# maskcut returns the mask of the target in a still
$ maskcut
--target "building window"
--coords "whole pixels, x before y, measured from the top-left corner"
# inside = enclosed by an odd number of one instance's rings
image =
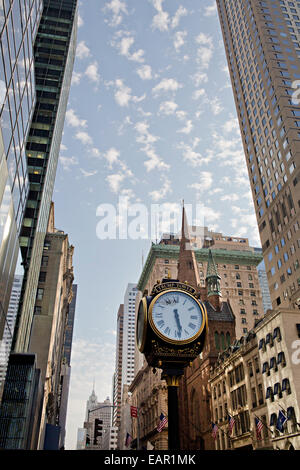
[[[46,274],[48,274],[44,271],[41,271],[39,277],[39,282],[45,282],[46,278]]]
[[[41,266],[44,267],[48,266],[48,262],[49,258],[48,256],[43,256],[42,259]]]
[[[42,288],[38,288],[37,291],[37,300],[41,300],[43,299],[44,289]]]

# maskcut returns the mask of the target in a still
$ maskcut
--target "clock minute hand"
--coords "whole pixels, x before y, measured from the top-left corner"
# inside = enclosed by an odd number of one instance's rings
[[[179,317],[177,309],[174,309],[173,311],[175,315],[175,319],[179,330],[180,333],[182,329],[182,327],[180,323]]]

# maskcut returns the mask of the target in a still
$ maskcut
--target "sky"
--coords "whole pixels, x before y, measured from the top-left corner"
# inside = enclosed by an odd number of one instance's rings
[[[85,0],[79,2],[77,50],[53,197],[55,205],[55,227],[69,234],[70,243],[75,247],[73,260],[75,280],[78,288],[71,363],[71,374],[66,433],[66,449],[76,449],[77,429],[83,426],[86,404],[95,383],[95,392],[100,402],[112,396],[112,380],[115,364],[117,311],[129,282],[137,282],[151,245],[164,229],[151,214],[153,209],[158,207],[161,215],[173,211],[172,218],[179,224],[182,200],[192,208],[190,223],[199,223],[227,235],[247,237],[252,246],[260,247],[256,220],[238,122],[215,0]],[[136,210],[144,215],[134,224]],[[105,220],[116,224],[105,231]],[[127,236],[124,228],[126,219],[131,228]],[[108,213],[117,215],[116,219],[105,219]],[[124,207],[130,208],[128,219],[124,214]]]

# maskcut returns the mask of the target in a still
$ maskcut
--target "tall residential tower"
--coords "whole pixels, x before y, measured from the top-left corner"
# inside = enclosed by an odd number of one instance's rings
[[[292,307],[300,303],[300,224],[299,220],[300,200],[299,168],[300,150],[300,113],[299,100],[295,99],[297,82],[300,78],[300,3],[295,1],[277,0],[260,1],[256,0],[217,0],[218,9],[236,106],[244,148],[269,285],[272,307]]]

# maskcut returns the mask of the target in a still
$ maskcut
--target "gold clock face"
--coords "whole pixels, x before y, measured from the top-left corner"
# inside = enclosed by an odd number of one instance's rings
[[[149,323],[156,334],[162,339],[168,343],[182,345],[190,343],[199,337],[205,327],[207,316],[205,306],[190,294],[182,290],[169,290],[161,293],[154,298],[149,307]]]
[[[146,298],[142,298],[139,304],[138,312],[137,316],[136,333],[136,338],[138,349],[142,352],[144,351],[146,339],[147,327],[147,303]]]

